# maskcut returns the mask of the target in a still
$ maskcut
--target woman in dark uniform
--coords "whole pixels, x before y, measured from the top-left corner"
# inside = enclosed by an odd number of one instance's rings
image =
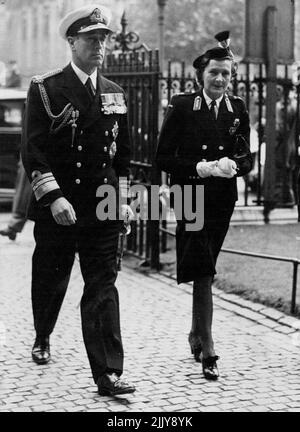
[[[245,175],[251,170],[252,162],[249,147],[249,117],[243,100],[237,97],[227,95],[226,91],[237,69],[233,55],[226,42],[222,47],[213,48],[196,58],[193,63],[201,90],[190,94],[181,94],[173,96],[162,127],[159,140],[156,159],[159,169],[171,174],[171,185],[180,185],[182,189],[186,185],[193,185],[193,204],[197,198],[195,185],[204,185],[204,224],[202,230],[190,231],[186,219],[177,220],[176,240],[177,262],[177,283],[193,281],[193,315],[189,341],[192,353],[196,361],[202,361],[203,375],[208,379],[217,379],[219,375],[216,361],[220,358],[216,355],[212,334],[212,318],[213,314],[212,283],[216,270],[216,261],[226,235],[237,198],[236,177]]]

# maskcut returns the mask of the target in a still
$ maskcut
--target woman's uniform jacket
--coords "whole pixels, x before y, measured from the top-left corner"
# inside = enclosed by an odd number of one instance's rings
[[[177,279],[179,283],[185,281],[192,280],[199,276],[209,274],[215,274],[215,263],[227,231],[230,219],[235,203],[238,198],[236,176],[232,178],[212,177],[202,178],[197,175],[196,166],[198,162],[218,160],[226,156],[236,161],[238,169],[238,176],[242,176],[248,173],[252,167],[252,160],[249,145],[250,132],[248,112],[242,99],[234,96],[224,95],[219,106],[217,120],[214,119],[206,104],[202,91],[189,94],[181,94],[173,96],[169,106],[161,129],[156,156],[156,163],[160,169],[170,174],[170,185],[204,185],[204,227],[201,231],[187,232],[184,223],[178,220],[177,233]]]

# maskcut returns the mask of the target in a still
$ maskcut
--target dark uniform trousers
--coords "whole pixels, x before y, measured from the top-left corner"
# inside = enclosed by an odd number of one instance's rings
[[[53,220],[35,222],[34,233],[36,244],[33,256],[32,277],[32,299],[34,322],[37,335],[50,335],[55,325],[68,285],[76,251],[78,251],[81,270],[84,281],[84,290],[81,302],[82,329],[84,341],[95,382],[99,376],[110,370],[122,373],[123,367],[123,350],[121,341],[118,294],[115,284],[117,275],[116,256],[120,226],[120,221],[103,222],[93,226],[65,226],[59,225]]]
[[[121,225],[120,220],[100,221],[96,212],[100,199],[97,195],[98,186],[110,186],[117,194],[121,177],[128,178],[131,152],[124,92],[118,85],[106,79],[98,71],[96,96],[92,99],[70,65],[63,69],[33,79],[28,94],[23,132],[22,156],[27,175],[32,181],[34,196],[29,207],[28,217],[35,221],[34,235],[36,242],[32,265],[32,298],[34,323],[37,335],[49,335],[53,331],[66,291],[76,251],[79,256],[84,285],[81,307],[83,337],[95,382],[105,372],[113,371],[121,375],[123,368],[123,352],[120,329],[119,304],[118,294],[115,284],[117,273],[117,254],[118,238]],[[77,219],[76,224],[71,226],[58,225],[53,218],[49,205],[59,197],[65,197],[73,206]]]

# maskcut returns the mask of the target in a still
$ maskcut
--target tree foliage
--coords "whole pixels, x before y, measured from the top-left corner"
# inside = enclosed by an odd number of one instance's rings
[[[213,36],[218,32],[224,30],[230,30],[232,43],[231,42],[232,50],[241,57],[243,53],[244,0],[168,0],[165,10],[165,58],[180,61],[184,60],[189,64],[198,55],[207,49],[217,44]],[[152,48],[157,48],[159,44],[158,17],[158,11],[157,0],[140,0],[131,6],[127,13],[130,29],[138,32],[144,42]]]

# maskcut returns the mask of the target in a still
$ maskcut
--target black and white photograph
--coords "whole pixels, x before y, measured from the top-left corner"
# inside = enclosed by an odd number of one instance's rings
[[[96,420],[104,430],[199,430],[204,413],[300,413],[300,0],[98,0],[0,0],[0,413],[99,413]]]

